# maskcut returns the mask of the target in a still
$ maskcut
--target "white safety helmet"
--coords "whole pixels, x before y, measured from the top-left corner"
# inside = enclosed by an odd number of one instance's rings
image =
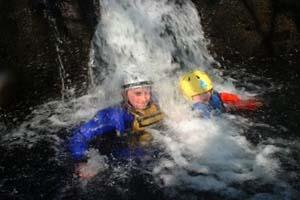
[[[122,88],[125,90],[135,88],[143,87],[147,87],[147,86],[151,87],[153,83],[146,75],[139,73],[126,73],[123,78]]]

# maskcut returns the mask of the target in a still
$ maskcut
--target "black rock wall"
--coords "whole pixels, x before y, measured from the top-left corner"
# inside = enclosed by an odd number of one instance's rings
[[[26,111],[31,106],[35,106],[51,99],[57,99],[63,97],[64,89],[75,87],[77,95],[85,92],[88,86],[88,78],[87,67],[90,43],[93,33],[93,29],[97,22],[99,15],[99,5],[94,0],[80,0],[76,1],[66,0],[26,0],[22,1],[12,0],[10,1],[1,1],[0,6],[1,13],[0,24],[2,30],[0,34],[0,47],[1,65],[0,72],[5,78],[0,89],[0,107],[3,112],[16,112],[17,110]]]
[[[242,60],[246,62],[248,59],[260,62],[265,59],[270,58],[283,58],[289,60],[298,60],[300,44],[299,24],[300,10],[299,2],[295,0],[286,1],[282,0],[267,0],[263,1],[247,0],[193,0],[193,1],[200,13],[204,30],[207,36],[211,41],[211,50],[218,54],[219,60],[221,57],[237,62]]]

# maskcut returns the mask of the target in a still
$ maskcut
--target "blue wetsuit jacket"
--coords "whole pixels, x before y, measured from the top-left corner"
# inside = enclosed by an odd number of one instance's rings
[[[126,108],[124,108],[121,106],[115,106],[117,107],[112,107],[101,110],[96,114],[94,118],[90,120],[78,128],[74,131],[70,141],[70,146],[72,155],[75,160],[81,160],[85,158],[85,153],[89,147],[90,141],[97,137],[105,134],[114,133],[124,134],[126,131],[130,131],[132,129],[132,125],[134,118],[133,114],[129,113]]]
[[[226,111],[223,103],[218,92],[214,91],[213,92],[208,104],[202,103],[195,103],[192,107],[193,110],[197,112],[199,112],[200,115],[205,118],[209,118],[212,116],[217,116]]]

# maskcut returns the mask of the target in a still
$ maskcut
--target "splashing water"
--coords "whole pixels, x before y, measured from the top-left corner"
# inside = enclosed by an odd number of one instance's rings
[[[130,1],[102,0],[101,21],[98,26],[94,37],[91,54],[91,69],[96,87],[96,91],[105,91],[109,99],[119,99],[120,77],[125,73],[137,72],[149,75],[154,81],[154,91],[161,107],[168,117],[166,123],[168,127],[167,131],[158,131],[153,130],[155,138],[165,149],[167,156],[162,158],[153,169],[153,175],[163,188],[173,187],[190,189],[197,191],[217,191],[219,194],[234,198],[241,197],[249,197],[242,185],[251,182],[262,186],[277,182],[273,188],[263,192],[262,197],[271,198],[281,194],[272,194],[276,188],[289,188],[286,184],[275,177],[280,169],[280,163],[274,156],[281,149],[272,144],[252,145],[248,142],[243,134],[245,130],[250,129],[251,120],[227,114],[221,118],[209,121],[193,118],[189,107],[178,93],[177,86],[177,81],[180,74],[189,69],[200,69],[208,71],[212,75],[216,82],[215,88],[250,95],[245,91],[239,91],[235,88],[230,80],[225,81],[212,66],[217,63],[208,52],[207,47],[209,43],[205,38],[196,9],[190,1],[186,1],[179,4],[172,1],[144,1],[140,0]],[[253,94],[257,92],[259,88],[255,89]]]
[[[49,102],[34,109],[30,119],[21,124],[16,130],[2,136],[1,141],[11,147],[15,145],[26,145],[30,148],[41,140],[49,139],[56,150],[55,158],[60,162],[62,139],[68,138],[73,127],[91,118],[97,110],[121,102],[120,88],[122,76],[126,73],[138,73],[147,74],[154,82],[153,92],[162,109],[167,115],[165,122],[167,130],[151,130],[155,140],[161,147],[163,156],[147,167],[148,172],[155,179],[154,183],[169,196],[175,195],[176,199],[183,190],[188,197],[196,197],[199,192],[210,192],[226,198],[241,199],[292,199],[297,193],[280,177],[281,163],[276,155],[281,154],[286,155],[299,147],[297,142],[270,140],[261,141],[257,146],[252,144],[245,138],[245,133],[256,127],[273,128],[267,124],[254,122],[244,117],[225,114],[219,118],[208,120],[194,118],[188,105],[177,90],[178,78],[184,71],[197,68],[208,71],[215,83],[215,88],[232,92],[250,95],[245,91],[239,90],[234,87],[235,80],[230,77],[226,78],[222,77],[221,72],[211,67],[218,64],[212,57],[207,49],[209,42],[204,36],[197,11],[191,1],[149,0],[101,0],[101,20],[96,29],[91,45],[90,62],[91,85],[89,93],[79,98],[70,98],[69,100]],[[118,187],[117,183],[129,178],[127,166],[109,169],[106,159],[91,150],[88,170],[94,170],[104,174],[111,170],[105,180],[111,187]],[[263,89],[255,87],[250,91],[252,95]],[[101,184],[95,184],[93,188],[100,188]],[[127,190],[127,187],[120,187],[119,190]],[[187,197],[181,194],[182,198]]]

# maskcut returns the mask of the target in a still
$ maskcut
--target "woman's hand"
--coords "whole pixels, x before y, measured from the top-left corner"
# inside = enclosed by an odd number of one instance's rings
[[[88,163],[82,162],[83,163],[78,163],[75,170],[76,174],[80,177],[81,180],[87,180],[93,178],[98,172],[98,170],[93,169],[93,167],[88,165]]]

